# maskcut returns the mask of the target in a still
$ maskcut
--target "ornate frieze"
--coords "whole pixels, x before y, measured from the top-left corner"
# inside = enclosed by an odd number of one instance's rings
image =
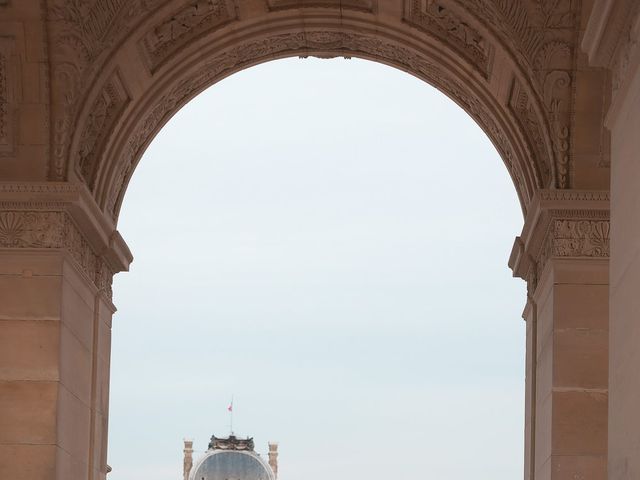
[[[548,262],[553,259],[609,259],[610,247],[609,193],[604,191],[543,190],[538,193],[534,206],[528,214],[521,236],[516,238],[509,262],[515,275],[528,281],[531,288],[535,289],[537,281]]]
[[[111,298],[111,281],[115,272],[127,269],[132,257],[126,245],[111,223],[98,208],[86,187],[82,184],[52,183],[0,183],[0,249],[33,249],[58,250],[66,252],[80,270],[106,297]]]
[[[485,78],[489,78],[494,52],[493,47],[478,30],[462,19],[452,10],[444,6],[440,0],[405,0],[405,21],[434,36],[446,43],[459,53],[477,69]]]
[[[128,139],[114,177],[106,183],[105,209],[116,218],[127,182],[142,151],[155,133],[174,112],[196,94],[213,83],[218,79],[246,66],[258,63],[264,59],[296,54],[303,56],[317,52],[330,52],[337,55],[358,55],[391,63],[422,78],[442,90],[474,117],[491,138],[499,151],[520,193],[528,192],[523,174],[531,176],[516,165],[520,159],[516,156],[513,145],[494,117],[480,100],[458,81],[446,74],[443,70],[416,51],[378,36],[321,30],[274,35],[243,43],[220,53],[203,65],[199,72],[180,82],[155,103],[154,107],[142,119],[135,129],[128,134]],[[528,198],[522,198],[524,204],[528,203]]]
[[[191,0],[179,9],[174,11],[145,35],[140,44],[144,55],[152,71],[166,59],[188,42],[204,32],[219,28],[236,19],[237,15],[235,5],[232,0]]]
[[[93,103],[87,117],[83,123],[84,127],[80,136],[77,152],[77,166],[80,174],[89,187],[93,189],[99,157],[102,151],[105,142],[129,101],[129,96],[118,73],[116,71],[109,79]]]
[[[268,0],[268,5],[270,10],[279,10],[291,8],[309,7],[324,8],[334,8],[354,10],[369,12],[374,11],[377,1],[378,0]]]
[[[66,251],[74,260],[77,265],[87,277],[91,281],[111,300],[112,296],[111,284],[114,272],[109,268],[104,260],[96,254],[66,211],[2,210],[0,214],[0,249],[13,248],[46,249],[57,249]]]
[[[0,37],[0,157],[15,155],[16,145],[16,121],[15,112],[17,100],[16,96],[15,85],[20,82],[16,77],[18,73],[14,60],[15,54],[15,40],[11,37]]]

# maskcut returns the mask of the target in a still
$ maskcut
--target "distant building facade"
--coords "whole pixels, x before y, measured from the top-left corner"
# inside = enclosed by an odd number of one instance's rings
[[[274,442],[269,442],[268,463],[254,449],[253,438],[239,438],[233,435],[226,438],[219,438],[213,435],[204,455],[194,461],[193,454],[193,440],[184,440],[183,480],[277,480],[278,464],[278,444]]]

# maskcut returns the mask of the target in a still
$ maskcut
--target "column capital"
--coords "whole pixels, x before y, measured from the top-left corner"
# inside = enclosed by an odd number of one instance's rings
[[[521,235],[516,237],[508,263],[515,276],[527,281],[531,289],[535,290],[538,278],[550,259],[560,258],[571,259],[609,259],[609,191],[559,190],[541,190],[536,194],[526,218]]]
[[[100,210],[86,186],[76,183],[60,182],[24,183],[0,183],[0,251],[11,249],[58,250],[68,254],[80,271],[107,297],[111,299],[111,284],[113,275],[118,272],[127,270],[133,258],[129,249],[123,239],[117,231],[112,220]]]

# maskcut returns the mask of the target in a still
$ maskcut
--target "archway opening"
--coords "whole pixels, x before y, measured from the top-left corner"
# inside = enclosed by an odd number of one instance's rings
[[[137,256],[131,273],[116,278],[116,297],[122,312],[114,322],[110,449],[111,479],[122,480],[153,474],[158,478],[175,478],[181,467],[180,438],[192,435],[203,449],[209,435],[226,429],[225,407],[231,392],[237,396],[239,433],[253,434],[263,445],[271,438],[281,441],[281,479],[328,477],[408,478],[418,472],[456,480],[481,471],[494,480],[522,474],[524,335],[519,319],[524,286],[510,278],[505,259],[522,221],[517,197],[504,165],[484,134],[459,107],[423,82],[386,66],[364,61],[306,59],[272,62],[237,73],[205,92],[179,112],[150,146],[131,184],[118,226]],[[129,429],[135,420],[139,432],[134,453]]]

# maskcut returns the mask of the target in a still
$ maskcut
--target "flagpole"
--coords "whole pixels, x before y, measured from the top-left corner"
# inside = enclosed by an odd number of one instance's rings
[[[233,435],[233,394],[232,397],[229,409],[230,415],[230,434]]]

